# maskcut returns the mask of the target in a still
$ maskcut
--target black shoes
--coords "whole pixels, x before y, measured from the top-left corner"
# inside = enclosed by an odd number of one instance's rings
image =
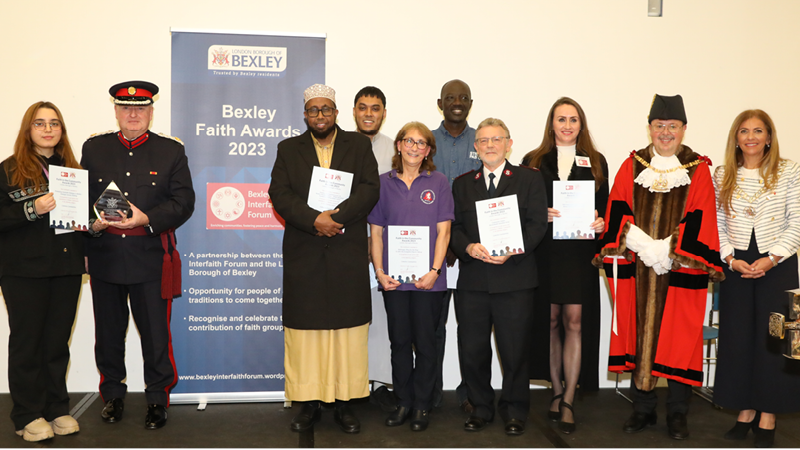
[[[307,430],[320,420],[321,416],[321,404],[318,402],[311,401],[313,402],[305,402],[301,411],[297,416],[295,416],[291,423],[291,431],[302,432]]]
[[[312,401],[310,402],[305,402],[301,411],[292,421],[290,427],[292,431],[299,432],[303,432],[313,427],[321,419],[322,409],[322,404],[318,401]],[[345,404],[340,406],[337,401],[334,414],[334,420],[344,432],[353,434],[360,432],[360,423],[348,406]]]
[[[369,400],[371,404],[378,406],[385,412],[394,412],[398,407],[396,398],[394,392],[389,390],[385,385],[379,387],[374,391],[370,393]]]
[[[485,428],[488,422],[487,420],[477,416],[470,416],[468,420],[465,423],[464,427],[465,431],[480,431]]]
[[[560,407],[560,402],[559,405],[559,411],[556,411],[548,410],[548,416],[549,420],[555,422],[559,421],[561,416]],[[553,396],[550,402],[550,407],[552,407],[552,404],[557,400],[559,400],[563,398],[563,394],[561,394]]]
[[[167,416],[166,407],[163,405],[153,404],[149,404],[145,420],[145,428],[149,430],[153,430],[161,428],[166,424],[167,420]]]
[[[115,398],[108,401],[105,405],[101,413],[102,420],[108,423],[115,423],[121,421],[123,416],[124,406],[124,400],[121,398]]]
[[[428,428],[429,422],[429,412],[425,410],[420,410],[414,409],[411,415],[410,427],[412,431],[423,431]]]
[[[667,422],[669,435],[674,439],[681,440],[688,438],[689,434],[686,415],[683,413],[677,412],[667,416]]]
[[[775,431],[777,426],[776,424],[774,429],[764,429],[760,428],[760,426],[755,429],[755,437],[756,435],[755,444],[755,448],[771,448],[774,444]]]
[[[572,413],[573,419],[572,417],[573,422],[567,422],[563,421],[563,412],[558,422],[558,427],[561,432],[565,434],[570,434],[576,430],[575,420],[574,415],[574,410],[571,404],[567,403],[562,400],[559,404],[559,411],[563,408],[569,409]]]
[[[334,420],[345,433],[352,434],[360,433],[360,423],[348,405],[337,405],[334,414]]]
[[[403,424],[410,413],[410,409],[402,406],[398,406],[396,410],[385,420],[385,425],[391,427],[399,426]]]
[[[751,429],[756,433],[758,426],[760,418],[760,412],[757,411],[754,418],[751,422],[743,422],[737,421],[733,428],[724,434],[724,439],[731,440],[744,440]]]
[[[506,422],[505,429],[505,433],[510,436],[518,436],[523,434],[525,430],[525,425],[524,421],[516,419],[511,419]]]
[[[623,431],[627,433],[634,433],[642,431],[647,425],[655,425],[657,421],[657,413],[655,412],[648,414],[633,412],[632,414],[623,425]]]

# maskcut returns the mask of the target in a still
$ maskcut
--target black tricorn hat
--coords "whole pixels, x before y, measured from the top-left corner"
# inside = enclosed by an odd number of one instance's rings
[[[652,123],[653,120],[680,120],[684,125],[687,124],[686,114],[682,97],[680,95],[670,96],[662,96],[655,93],[648,119],[648,123]]]
[[[114,98],[113,102],[118,105],[137,105],[141,106],[153,104],[153,97],[159,92],[159,88],[155,84],[144,81],[129,81],[116,84],[109,89],[109,94]]]

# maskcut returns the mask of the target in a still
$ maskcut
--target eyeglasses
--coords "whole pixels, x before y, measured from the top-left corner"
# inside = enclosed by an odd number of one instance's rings
[[[415,141],[411,138],[407,138],[402,141],[407,149],[411,149],[415,147],[415,144],[418,149],[423,149],[427,148],[428,144],[427,142],[423,140]]]
[[[321,111],[324,117],[328,117],[333,115],[334,109],[326,106],[320,109],[315,107],[305,110],[308,116],[314,118],[318,116]]]
[[[487,146],[490,140],[493,144],[498,145],[503,142],[504,139],[507,139],[507,137],[498,136],[494,136],[496,137],[486,138],[476,139],[476,142],[481,146]]]
[[[681,126],[674,124],[667,124],[659,123],[661,124],[657,124],[653,125],[653,128],[660,133],[664,131],[664,130],[668,130],[670,133],[674,133],[682,129],[682,126]]]
[[[40,131],[44,131],[49,124],[50,130],[57,130],[61,129],[61,121],[52,121],[48,123],[44,121],[35,121],[32,125],[35,130]]]

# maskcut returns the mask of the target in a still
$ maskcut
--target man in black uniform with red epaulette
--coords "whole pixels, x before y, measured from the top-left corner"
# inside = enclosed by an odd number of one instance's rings
[[[95,354],[97,367],[101,375],[100,394],[106,403],[102,413],[103,420],[112,423],[122,420],[126,390],[125,343],[129,313],[128,302],[141,338],[148,408],[145,423],[147,429],[159,429],[166,424],[169,393],[178,380],[172,352],[170,325],[172,298],[180,295],[180,261],[175,245],[175,230],[193,214],[195,198],[188,161],[183,144],[179,140],[148,131],[153,112],[153,98],[158,92],[157,85],[142,81],[131,81],[114,85],[109,91],[114,100],[114,108],[120,131],[93,135],[83,145],[81,165],[89,171],[89,199],[93,204],[113,181],[129,202],[131,211],[120,221],[107,221],[104,216],[91,220],[91,236],[87,241],[86,253],[91,281],[96,332]]]

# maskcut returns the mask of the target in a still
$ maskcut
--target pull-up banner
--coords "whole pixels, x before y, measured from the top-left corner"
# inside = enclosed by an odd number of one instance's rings
[[[171,322],[172,340],[179,381],[170,398],[174,402],[282,401],[284,397],[284,353],[282,315],[282,253],[283,221],[274,211],[267,191],[279,141],[304,133],[303,90],[315,83],[324,83],[325,35],[282,35],[212,31],[172,30],[171,132],[185,143],[196,194],[195,214],[178,231],[178,245],[182,258],[183,297],[174,300]]]

